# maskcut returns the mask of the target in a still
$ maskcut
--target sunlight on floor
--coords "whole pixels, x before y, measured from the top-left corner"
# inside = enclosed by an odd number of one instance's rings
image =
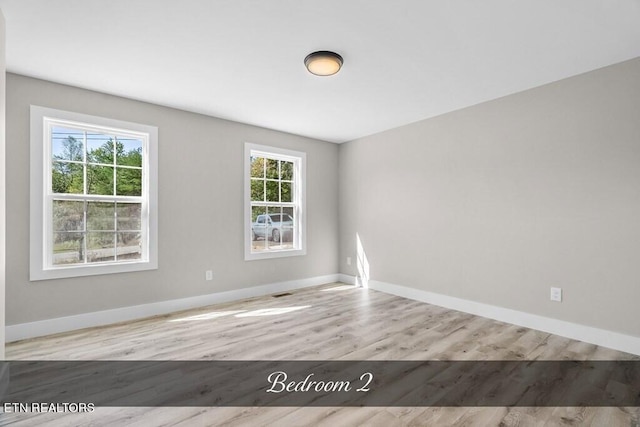
[[[197,315],[181,318],[169,320],[171,322],[187,321],[208,320],[217,318],[236,314],[245,312],[247,310],[237,310],[235,311],[221,311],[213,312]]]
[[[235,317],[248,317],[269,316],[288,313],[299,310],[312,307],[308,305],[306,306],[298,306],[290,307],[274,308],[262,309],[251,311],[244,313],[235,315]]]
[[[340,291],[347,290],[351,290],[355,289],[355,286],[351,285],[340,285],[342,286],[338,286],[324,289],[319,290],[322,292]]]
[[[194,321],[198,321],[209,320],[233,315],[238,318],[245,317],[249,317],[270,316],[289,313],[311,307],[309,304],[305,306],[281,307],[261,309],[249,311],[245,310],[227,311],[218,311],[169,320],[171,322]]]

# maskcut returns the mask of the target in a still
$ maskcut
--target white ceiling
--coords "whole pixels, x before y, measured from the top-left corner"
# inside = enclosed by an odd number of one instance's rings
[[[7,71],[335,142],[343,142],[640,56],[640,0],[179,0],[0,0],[7,24]],[[334,50],[344,57],[343,71],[333,77],[317,77],[307,73],[302,62],[306,54],[316,50]]]

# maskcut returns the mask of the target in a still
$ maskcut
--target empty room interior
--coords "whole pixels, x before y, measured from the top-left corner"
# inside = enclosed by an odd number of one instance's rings
[[[154,1],[0,0],[2,15],[0,125],[1,188],[0,331],[4,361],[624,361],[640,362],[640,4],[637,0],[454,1]],[[555,425],[640,426],[639,405],[393,405],[376,406],[252,405],[99,406],[89,411],[8,411],[0,413],[0,425],[371,425]],[[637,371],[632,380],[609,377],[591,385],[593,392],[615,397],[640,377]]]

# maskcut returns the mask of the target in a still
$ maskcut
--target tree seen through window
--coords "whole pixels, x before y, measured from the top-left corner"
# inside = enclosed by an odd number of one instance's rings
[[[101,262],[140,258],[141,225],[142,205],[138,199],[143,194],[143,145],[142,140],[125,136],[111,135],[64,127],[53,127],[51,134],[51,150],[52,156],[51,181],[53,224],[53,265]],[[75,195],[96,197],[74,200]]]

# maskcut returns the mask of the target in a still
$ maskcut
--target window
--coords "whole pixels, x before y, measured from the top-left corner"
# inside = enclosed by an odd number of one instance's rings
[[[40,107],[31,106],[31,257],[30,268],[31,280],[38,280],[153,269],[157,267],[157,185],[157,128],[148,126]]]
[[[246,143],[245,151],[245,260],[301,255],[306,254],[305,217],[305,171],[306,157],[305,153]]]

